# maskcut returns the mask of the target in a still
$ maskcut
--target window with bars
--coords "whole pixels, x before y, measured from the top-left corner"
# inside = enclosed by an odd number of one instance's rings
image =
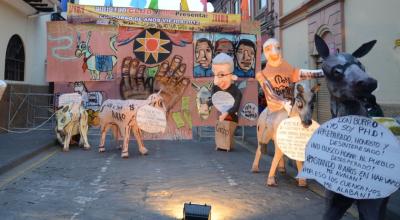
[[[5,65],[5,80],[24,81],[25,54],[23,43],[21,39],[18,35],[13,35],[9,41],[7,47]]]

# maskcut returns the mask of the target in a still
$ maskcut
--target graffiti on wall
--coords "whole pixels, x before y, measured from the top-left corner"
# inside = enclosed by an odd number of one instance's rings
[[[195,63],[193,71],[193,75],[195,78],[202,77],[211,77],[212,73],[211,66],[213,57],[221,53],[225,53],[235,59],[235,65],[234,74],[240,77],[255,77],[256,55],[256,35],[243,34],[235,35],[230,34],[208,33],[194,33],[194,53]]]

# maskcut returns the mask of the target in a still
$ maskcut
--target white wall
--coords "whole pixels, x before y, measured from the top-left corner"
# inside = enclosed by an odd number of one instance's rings
[[[282,30],[281,38],[283,58],[287,60],[289,63],[295,67],[302,68],[309,68],[308,59],[308,28],[307,19],[297,23]]]
[[[6,49],[10,39],[14,34],[18,34],[21,38],[23,42],[25,51],[25,74],[23,82],[15,81],[9,81],[13,83],[39,85],[45,85],[49,84],[45,80],[45,66],[44,66],[46,55],[46,30],[45,21],[49,19],[49,15],[30,18],[21,12],[0,1],[0,75],[0,79],[4,79]]]
[[[357,49],[360,45],[371,40],[376,39],[377,43],[370,53],[359,60],[365,65],[370,75],[378,80],[379,88],[373,93],[376,95],[378,103],[383,104],[400,104],[400,48],[394,48],[394,43],[395,39],[400,39],[400,17],[399,13],[400,5],[400,0],[387,0],[383,1],[369,0],[346,0],[344,9],[345,33],[345,50],[350,53]]]
[[[300,6],[304,1],[305,0],[282,0],[282,11],[284,13],[280,16],[285,15],[289,12]]]

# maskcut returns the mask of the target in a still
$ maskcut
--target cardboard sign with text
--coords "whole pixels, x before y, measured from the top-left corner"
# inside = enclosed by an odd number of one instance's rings
[[[257,120],[258,116],[258,106],[256,104],[252,103],[246,103],[243,107],[240,112],[241,116],[249,120],[253,121]]]
[[[227,112],[233,106],[235,101],[233,97],[230,93],[221,91],[219,91],[212,95],[212,102],[213,104],[219,112]]]
[[[233,148],[234,141],[233,140],[234,132],[237,125],[237,123],[236,122],[228,121],[217,121],[215,128],[215,138],[216,148],[221,149],[223,149],[229,151]]]
[[[298,177],[314,179],[330,190],[348,197],[356,199],[374,199],[387,197],[397,190],[400,186],[400,144],[398,139],[386,128],[369,118],[361,116],[346,116],[332,119],[319,127],[310,140],[307,145],[304,166],[302,171]]]
[[[305,161],[305,150],[307,143],[315,131],[319,126],[318,122],[312,121],[311,125],[307,128],[302,125],[300,117],[292,117],[284,120],[279,124],[277,131],[277,138],[276,136],[277,145],[282,151],[285,155],[294,160],[301,161]]]
[[[136,121],[137,121],[139,128],[140,128],[145,131],[151,133],[162,133],[165,131],[167,124],[166,115],[164,111],[148,105],[144,105],[146,106],[143,106],[138,109]]]

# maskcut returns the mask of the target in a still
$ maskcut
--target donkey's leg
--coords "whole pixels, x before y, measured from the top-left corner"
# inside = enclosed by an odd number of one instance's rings
[[[114,138],[115,143],[117,147],[117,149],[122,149],[122,145],[120,144],[119,140],[121,136],[119,129],[120,128],[116,125],[112,125],[114,126],[111,126],[112,133]]]
[[[253,163],[251,171],[254,172],[259,172],[259,162],[262,154],[261,150],[263,146],[261,145],[268,143],[272,137],[272,133],[267,129],[269,128],[267,122],[267,111],[264,110],[260,115],[260,116],[257,123],[257,141],[258,145]]]
[[[141,131],[139,127],[135,126],[133,126],[133,129],[134,135],[137,141],[139,152],[143,155],[147,155],[148,151],[145,147],[143,141],[143,139]]]
[[[123,145],[121,155],[122,158],[128,158],[129,156],[129,151],[128,147],[130,136],[130,129],[129,125],[126,125],[124,129]]]
[[[64,128],[65,132],[66,136],[65,134],[64,144],[63,151],[69,151],[69,146],[72,134],[73,127],[73,123],[70,123]]]
[[[298,186],[302,187],[306,187],[307,185],[306,179],[302,178],[298,178]],[[302,170],[303,166],[303,162],[301,161],[296,161],[296,164],[298,171],[299,174]]]
[[[81,118],[79,121],[79,129],[81,137],[79,138],[83,139],[83,141],[84,149],[86,150],[90,149],[90,146],[88,142],[88,136],[87,138],[88,132],[87,115],[83,114],[82,113]]]
[[[106,124],[102,126],[101,127],[101,135],[99,147],[99,152],[104,152],[105,150],[105,140],[107,132],[109,128],[110,124]]]
[[[93,80],[95,80],[95,71],[93,70],[89,70],[90,75],[90,79]]]
[[[112,71],[107,71],[107,74],[106,79],[108,80],[112,80],[113,78],[113,76]]]
[[[100,71],[96,70],[94,71],[95,73],[95,80],[100,80]]]
[[[260,172],[259,171],[259,161],[261,157],[262,153],[261,150],[262,146],[261,143],[258,142],[258,147],[257,147],[255,156],[252,167],[251,171],[254,173]]]
[[[286,173],[285,164],[285,162],[284,157],[282,157],[278,164],[277,170],[282,174]]]
[[[277,184],[275,178],[276,170],[279,162],[282,158],[283,156],[283,152],[278,148],[280,147],[275,146],[275,151],[274,155],[270,169],[268,176],[267,182],[267,186],[277,186]],[[275,142],[274,143],[276,146]]]

